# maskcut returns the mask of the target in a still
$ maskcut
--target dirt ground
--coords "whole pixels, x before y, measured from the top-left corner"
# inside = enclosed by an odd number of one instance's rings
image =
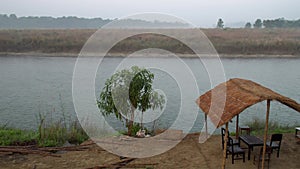
[[[180,143],[172,149],[162,154],[152,157],[140,159],[135,159],[127,165],[151,163],[156,163],[158,164],[146,166],[148,168],[159,168],[157,169],[179,168],[215,169],[221,168],[222,159],[221,136],[217,135],[213,136],[203,144],[198,143],[199,134],[190,134]],[[109,164],[120,161],[119,157],[104,150],[94,144],[84,151],[71,151],[60,153],[61,157],[44,156],[31,154],[27,155],[16,154],[10,155],[0,155],[0,169],[21,168],[28,169],[69,168],[79,169],[86,168],[92,168],[101,165]],[[284,134],[279,158],[276,157],[276,152],[271,155],[270,169],[300,169],[300,144],[293,134]],[[242,160],[236,160],[235,164],[231,164],[231,156],[228,157],[226,163],[226,169],[256,169],[258,166],[253,164],[253,155],[259,153],[259,147],[256,147],[251,154],[251,160],[247,161],[247,151],[246,154],[246,161],[244,164]],[[246,147],[242,142],[242,147]]]

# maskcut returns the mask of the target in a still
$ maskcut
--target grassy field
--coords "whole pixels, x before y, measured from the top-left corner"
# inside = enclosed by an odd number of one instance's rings
[[[217,50],[219,54],[231,55],[293,55],[297,56],[300,55],[300,29],[220,29],[202,29]],[[80,51],[84,44],[88,39],[96,30],[71,30],[0,30],[0,53],[25,53],[29,52],[42,53],[71,53],[76,54]],[[165,49],[175,53],[188,54],[192,54],[192,51],[186,46],[177,40],[164,36],[160,36],[152,34],[146,34],[130,37],[120,42],[111,49],[109,53],[120,53],[127,54],[138,50],[153,47]],[[114,32],[108,31],[107,36]],[[193,35],[186,35],[190,38],[193,38]]]

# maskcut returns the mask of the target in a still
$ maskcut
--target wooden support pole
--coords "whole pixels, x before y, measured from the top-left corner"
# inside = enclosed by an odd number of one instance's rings
[[[236,117],[236,139],[238,139],[239,135],[239,113]]]
[[[264,142],[263,149],[262,164],[262,169],[264,169],[265,154],[266,152],[266,145],[268,130],[269,117],[270,109],[270,101],[272,101],[268,99],[267,102],[267,108],[266,117],[266,121],[264,135]]]
[[[225,136],[224,140],[225,138],[224,143],[223,156],[222,169],[225,169],[226,159],[227,148],[228,136],[229,138],[228,133],[228,123],[227,121],[226,126]]]

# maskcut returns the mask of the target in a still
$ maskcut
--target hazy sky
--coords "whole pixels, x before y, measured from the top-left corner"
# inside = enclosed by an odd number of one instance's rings
[[[249,21],[253,23],[257,18],[266,19],[273,19],[283,17],[287,19],[300,19],[300,13],[299,9],[300,5],[300,0],[0,0],[0,13],[5,14],[9,14],[13,13],[19,16],[55,16],[53,17],[64,16],[92,17],[111,18],[109,19],[120,18],[136,13],[151,12],[156,12],[174,15],[183,19],[195,25],[205,27],[211,27],[216,24],[218,18],[222,18],[225,23],[231,23],[243,21]]]

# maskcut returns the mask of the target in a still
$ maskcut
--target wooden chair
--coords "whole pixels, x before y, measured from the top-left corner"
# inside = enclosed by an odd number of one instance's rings
[[[282,134],[272,134],[271,139],[271,141],[269,141],[265,144],[267,144],[267,146],[271,147],[272,153],[274,149],[277,150],[277,157],[279,157],[280,147],[281,149]]]
[[[235,145],[233,144],[233,140],[230,136],[229,138],[229,144],[230,144],[227,148],[226,157],[227,159],[228,154],[231,154],[232,156],[232,164],[234,164],[234,160],[241,159],[239,156],[240,155],[244,156],[241,158],[243,158],[243,162],[245,162],[245,152],[239,145]],[[235,157],[236,155],[236,159]]]
[[[225,132],[226,132],[225,128],[221,128],[222,142],[222,149],[224,149],[225,137]],[[239,142],[239,140],[237,139],[235,139],[229,136],[229,130],[228,132],[228,137],[232,138],[233,142],[233,145],[240,145]],[[227,143],[227,146],[230,146],[229,140]]]
[[[255,165],[256,160],[258,164],[258,169],[259,169],[262,162],[263,152],[263,147],[261,147],[260,152],[259,154],[255,155],[254,154],[253,164]],[[264,158],[265,163],[267,160],[268,168],[269,169],[271,154],[272,150],[271,147],[267,147],[266,149],[265,156],[265,160]]]

